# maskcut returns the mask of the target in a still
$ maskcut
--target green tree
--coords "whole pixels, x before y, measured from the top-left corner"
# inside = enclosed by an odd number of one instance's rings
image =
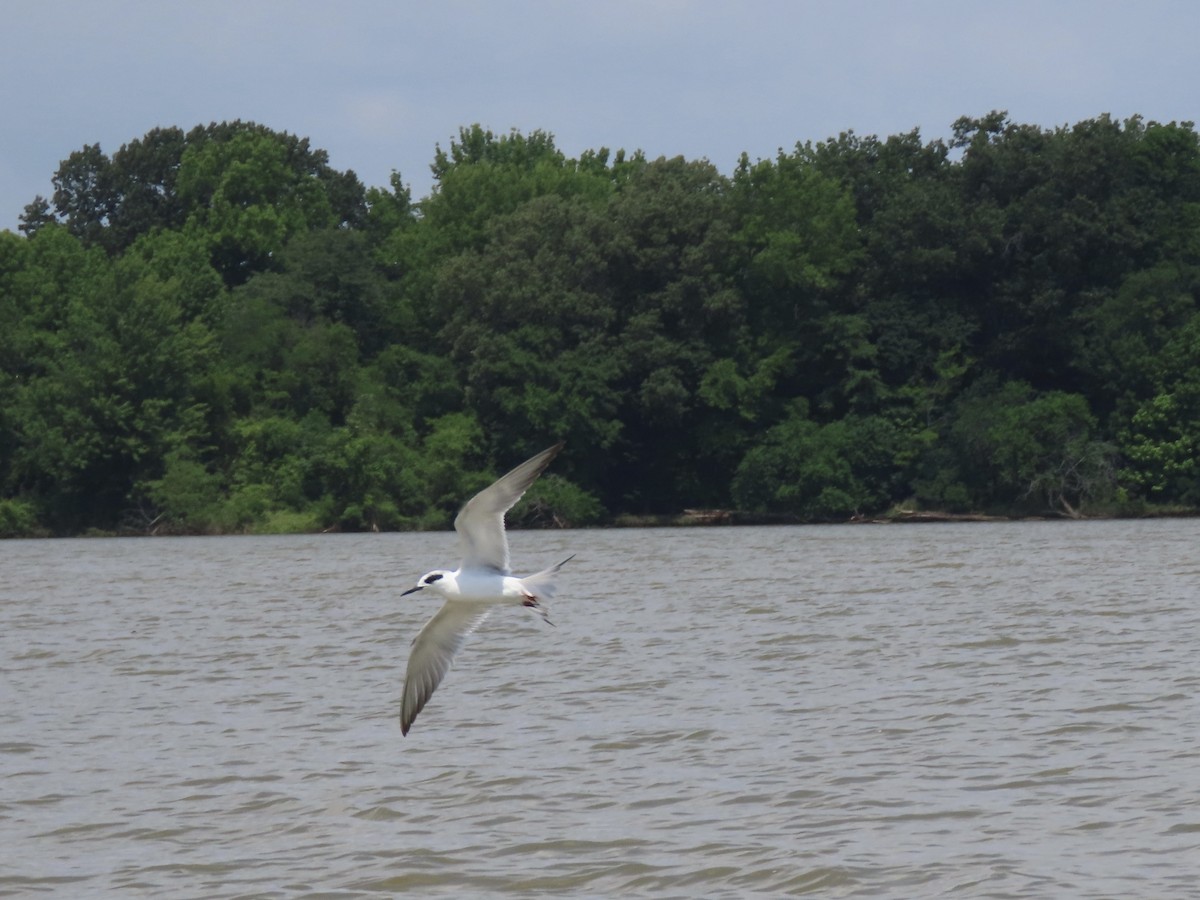
[[[604,510],[647,513],[726,504],[821,520],[871,514],[903,500],[956,509],[1088,512],[1104,501],[1200,505],[1200,341],[1200,142],[1192,124],[1098,118],[1048,130],[994,113],[956,121],[950,141],[924,141],[917,131],[877,139],[848,133],[752,164],[746,157],[727,180],[710,163],[594,150],[570,159],[548,134],[466,128],[433,158],[434,191],[415,203],[399,174],[370,192],[303,139],[244,122],[155,129],[109,156],[92,144],[70,155],[53,176],[54,197],[29,203],[18,234],[0,234],[0,533],[75,532],[92,527],[195,531],[406,528],[449,524],[459,503],[514,458],[566,437],[569,450],[514,517],[531,522],[593,521]]]
[[[1136,405],[1158,393],[1164,377],[1164,352],[1200,307],[1200,266],[1183,266],[1176,262],[1162,262],[1152,267],[1133,271],[1109,297],[1099,304],[1084,326],[1079,353],[1080,367],[1089,375],[1089,393],[1096,396],[1099,409],[1106,413],[1116,412],[1119,421],[1127,421]]]
[[[704,464],[691,447],[669,439],[697,408],[696,391],[716,352],[730,352],[741,327],[742,304],[725,271],[731,237],[723,180],[710,165],[675,160],[657,160],[629,173],[601,207],[588,197],[548,195],[532,199],[507,216],[496,218],[483,246],[451,258],[441,267],[434,297],[442,329],[438,335],[459,367],[469,403],[498,447],[528,446],[531,452],[550,435],[565,437],[572,446],[588,448],[574,460],[587,485],[603,473],[609,486],[600,486],[603,502],[662,508],[683,484],[701,485],[709,492],[728,478],[712,480],[698,475]],[[611,455],[643,461],[639,472],[615,470],[606,461]],[[625,497],[608,495],[608,490],[627,492]]]
[[[1200,504],[1200,359],[1200,312],[1172,335],[1158,358],[1160,367],[1152,394],[1139,405],[1117,436],[1125,463],[1121,471],[1122,482],[1136,495],[1151,500],[1194,505]]]
[[[261,207],[264,202],[285,202],[282,219],[295,219],[293,206],[301,206],[311,213],[317,192],[323,197],[331,224],[353,227],[363,224],[366,217],[365,191],[354,173],[333,170],[324,151],[311,149],[308,140],[252,123],[237,121],[198,126],[185,133],[179,128],[157,128],[123,146],[109,158],[96,143],[71,153],[54,175],[53,216],[88,246],[99,246],[114,254],[122,252],[140,237],[157,229],[180,230],[192,217],[213,215],[220,227],[239,232],[248,249],[258,251],[260,242],[279,228],[262,209],[232,211],[227,204]],[[52,219],[48,204],[41,198],[26,209],[22,228],[32,232]]]
[[[787,416],[748,451],[738,467],[732,486],[733,498],[741,509],[791,514],[814,520],[844,519],[885,509],[893,499],[905,436],[884,418],[851,416],[823,425],[809,419],[807,403],[800,401],[793,403]]]
[[[258,297],[283,311],[291,319],[301,326],[335,323],[348,326],[365,356],[371,357],[386,347],[408,337],[413,321],[410,305],[384,277],[372,259],[365,233],[341,228],[299,232],[273,258],[274,270],[258,273],[237,294],[237,298]]]
[[[743,343],[741,370],[771,371],[781,378],[776,390],[782,397],[809,396],[826,414],[843,415],[851,404],[870,403],[877,390],[876,353],[862,305],[847,287],[862,258],[862,244],[851,190],[820,170],[812,146],[797,145],[794,152],[752,165],[744,155],[733,180],[731,199],[738,218],[738,280],[746,299],[754,341]],[[760,359],[776,357],[783,351],[792,364],[761,369]]]
[[[1056,391],[1039,393],[1022,382],[1005,382],[996,388],[985,381],[964,395],[957,404],[948,438],[958,457],[962,473],[976,504],[1012,508],[1031,503],[1076,516],[1087,501],[1108,499],[1116,488],[1115,450],[1097,436],[1097,423],[1083,396]]]
[[[48,241],[56,252],[44,255],[65,291],[52,299],[60,308],[41,335],[48,353],[33,352],[30,370],[14,398],[13,413],[16,443],[11,476],[19,493],[32,493],[41,500],[43,520],[56,530],[71,531],[90,525],[112,528],[136,510],[139,484],[157,475],[164,454],[203,420],[190,391],[192,381],[204,366],[210,337],[202,324],[186,324],[171,285],[133,267],[115,267],[102,256],[62,240],[55,230],[42,230],[33,238],[39,252]],[[40,274],[36,260],[29,273],[36,282]],[[42,297],[26,297],[36,306]],[[63,283],[63,270],[73,274]]]
[[[211,142],[184,152],[178,178],[178,192],[190,211],[185,228],[207,240],[214,266],[231,286],[242,283],[255,272],[269,267],[272,259],[293,235],[312,228],[327,228],[334,224],[334,212],[320,183],[288,166],[287,148],[269,136],[245,132],[222,143]]]

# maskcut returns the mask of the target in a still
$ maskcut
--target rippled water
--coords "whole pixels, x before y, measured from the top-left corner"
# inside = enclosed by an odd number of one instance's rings
[[[0,542],[0,895],[205,897],[562,896],[724,897],[801,894],[829,897],[1195,897],[1200,869],[1200,521],[521,532],[512,539],[518,568],[533,569],[574,551],[549,628],[524,609],[497,614],[471,641],[407,739],[399,736],[398,701],[408,643],[437,601],[397,596],[425,570],[454,560],[451,534]]]

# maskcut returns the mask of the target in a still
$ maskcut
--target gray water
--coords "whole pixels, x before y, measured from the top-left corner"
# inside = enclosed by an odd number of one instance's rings
[[[455,561],[451,534],[0,542],[0,896],[129,897],[645,896],[650,897],[1196,897],[1200,891],[1200,520],[1055,523],[531,532],[513,535],[515,565],[525,572],[573,553],[547,628],[531,610],[501,610],[473,637],[407,739],[399,735],[398,702],[409,641],[434,608],[435,598],[398,596],[425,570]]]

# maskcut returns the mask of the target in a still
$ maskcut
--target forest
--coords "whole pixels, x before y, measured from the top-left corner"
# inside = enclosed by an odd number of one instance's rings
[[[1068,516],[1194,513],[1200,502],[1200,146],[1193,124],[1101,117],[1047,130],[995,113],[954,122],[950,139],[925,141],[918,131],[882,138],[846,133],[721,172],[712,162],[597,149],[569,159],[546,131],[497,133],[472,125],[433,155],[434,188],[417,201],[396,172],[387,187],[367,187],[303,138],[244,121],[156,129],[108,154],[95,144],[70,153],[12,231],[0,232],[0,534],[8,536],[349,531],[447,527],[462,500],[499,473],[560,438],[568,447],[514,515],[517,525],[637,522],[690,509],[727,510],[779,521],[844,521],[925,511]]]

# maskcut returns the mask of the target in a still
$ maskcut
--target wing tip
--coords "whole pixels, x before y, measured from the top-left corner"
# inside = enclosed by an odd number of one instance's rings
[[[402,736],[407,736],[417,716],[420,712],[423,705],[418,705],[414,710],[406,707],[402,707],[400,721]]]
[[[532,459],[543,458],[543,464],[539,469],[539,474],[544,471],[555,458],[565,447],[565,440],[559,440],[554,444],[532,457]]]
[[[541,460],[532,479],[536,481],[548,468],[565,446],[565,440],[559,440],[558,442],[549,447],[532,457],[530,461],[537,460]]]

